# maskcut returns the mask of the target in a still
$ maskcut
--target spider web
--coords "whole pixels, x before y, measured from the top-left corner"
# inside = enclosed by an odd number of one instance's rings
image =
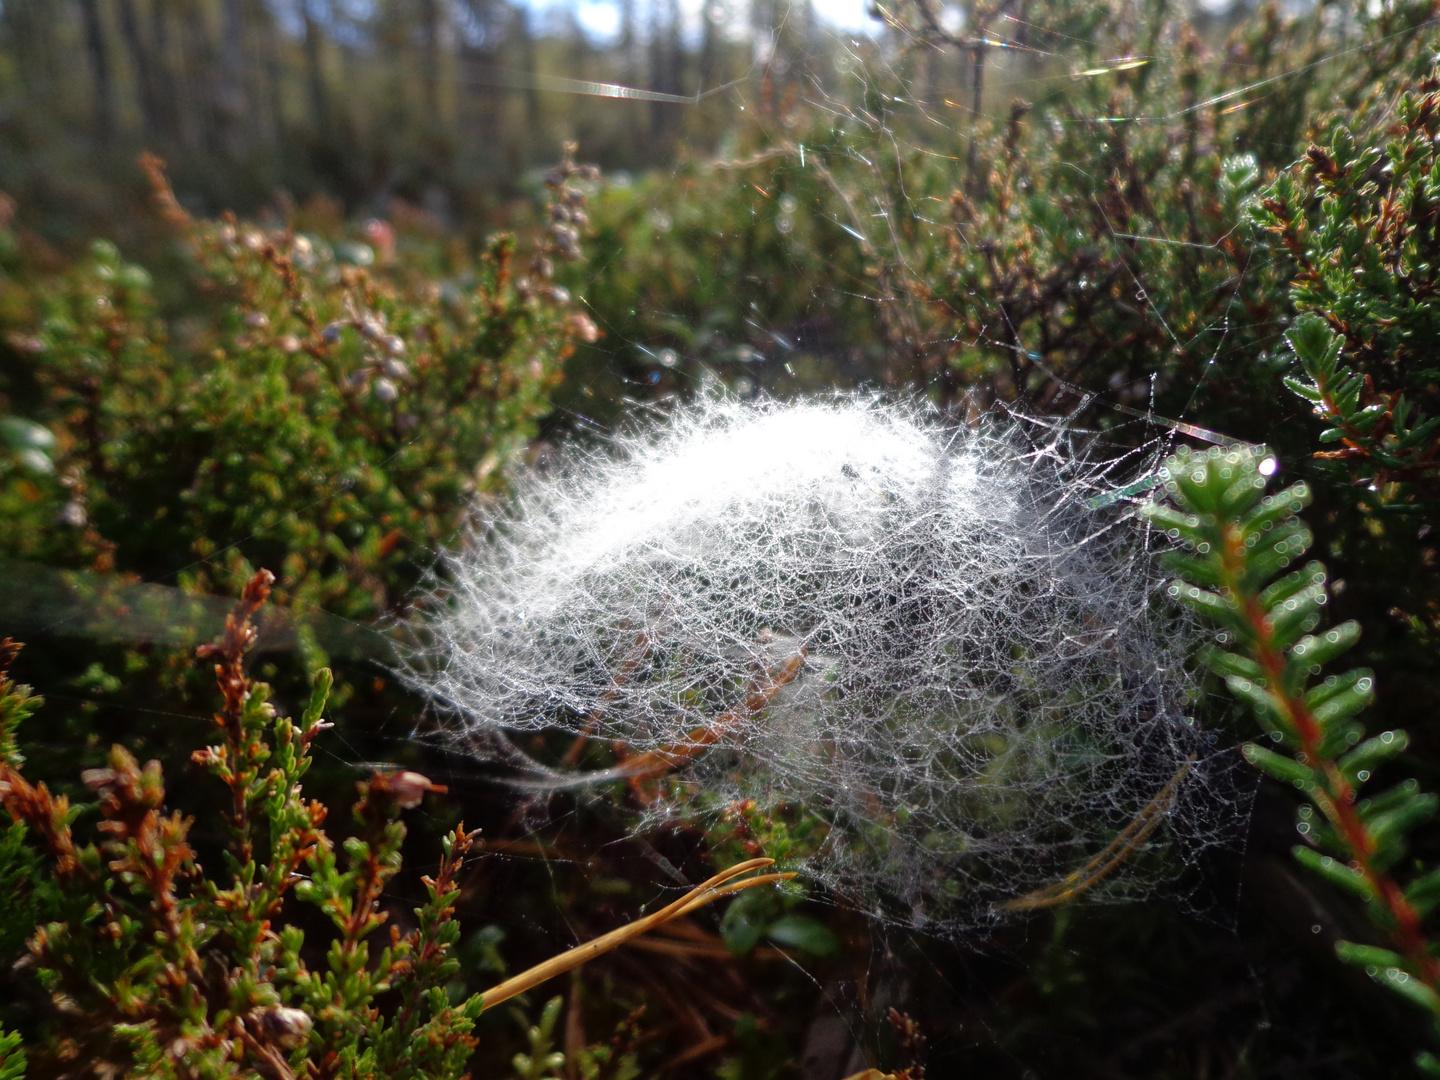
[[[1157,575],[1125,514],[1096,512],[1089,500],[1106,485],[1059,426],[1030,430],[994,421],[959,429],[924,407],[846,396],[781,405],[712,398],[676,411],[665,424],[574,459],[521,486],[513,516],[493,523],[444,574],[451,597],[426,627],[428,641],[412,655],[410,682],[446,708],[452,733],[487,753],[497,734],[556,729],[625,746],[634,756],[613,769],[577,778],[531,763],[534,786],[551,789],[619,779],[654,780],[680,766],[684,798],[703,814],[749,799],[766,810],[797,807],[824,820],[824,841],[803,863],[807,873],[856,905],[899,923],[956,933],[1048,901],[1043,890],[1076,871],[1054,898],[1067,898],[1118,867],[1125,844],[1142,842],[1162,819],[1191,845],[1227,832],[1206,741],[1185,715],[1181,624],[1156,614]],[[1108,884],[1131,896],[1144,892],[1146,876],[1132,860]],[[674,810],[655,792],[652,819]]]

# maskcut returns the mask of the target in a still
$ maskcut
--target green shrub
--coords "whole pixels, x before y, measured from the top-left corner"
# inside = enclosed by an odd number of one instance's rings
[[[193,713],[205,690],[184,654],[219,630],[227,603],[260,564],[277,568],[276,600],[265,633],[266,675],[285,699],[303,700],[309,673],[334,662],[337,702],[360,690],[373,715],[388,716],[409,704],[386,687],[372,663],[390,656],[384,623],[399,617],[439,550],[457,543],[477,502],[494,496],[533,436],[572,344],[595,333],[578,306],[550,280],[554,260],[578,254],[575,235],[555,222],[522,254],[514,238],[499,236],[476,256],[405,218],[349,229],[309,210],[295,224],[191,219],[177,204],[156,161],[147,159],[159,217],[172,236],[170,256],[154,258],[154,274],[100,240],[77,265],[57,269],[32,242],[0,228],[0,436],[0,520],[0,572],[15,584],[0,596],[0,623],[32,642],[32,662],[46,686],[87,701],[58,720],[54,738],[32,748],[32,769],[54,783],[70,775],[76,747],[97,765],[112,741],[167,762],[175,713]],[[550,202],[568,212],[583,212],[588,171],[567,158],[550,176]],[[81,656],[70,645],[77,636],[96,643]]]
[[[301,721],[278,715],[265,685],[248,678],[243,661],[259,635],[253,620],[268,598],[272,575],[260,570],[247,585],[220,641],[198,651],[212,658],[223,705],[215,715],[217,742],[193,753],[193,761],[227,788],[223,871],[207,873],[189,838],[194,819],[166,810],[161,763],[140,764],[123,746],[112,747],[106,767],[86,770],[83,784],[98,796],[98,843],[80,840],[76,830],[88,810],[24,778],[13,743],[14,728],[40,703],[7,676],[18,650],[7,638],[0,646],[0,799],[12,822],[7,835],[31,848],[29,883],[13,882],[20,904],[3,913],[7,927],[44,902],[46,920],[29,935],[26,967],[33,969],[50,1005],[30,1052],[30,1076],[65,1075],[171,1077],[208,1076],[446,1078],[461,1076],[477,1042],[470,1033],[479,1014],[646,931],[718,899],[789,875],[739,876],[771,862],[754,858],[732,866],[658,911],[479,993],[467,994],[453,950],[461,931],[453,910],[460,891],[456,878],[476,837],[460,826],[444,838],[438,870],[422,880],[427,898],[404,930],[392,922],[388,940],[372,951],[376,932],[389,920],[385,888],[400,870],[405,831],[398,815],[443,788],[409,770],[378,771],[359,786],[354,835],[337,848],[323,827],[328,809],[301,792],[313,741],[332,724],[322,719],[332,682],[328,668],[318,671]],[[532,1054],[515,1062],[520,1075],[539,1080],[565,1061],[548,1047],[558,1011],[557,998],[531,1036]],[[0,1069],[13,1076],[15,1036],[0,1033]],[[315,918],[302,919],[297,904],[314,909]]]
[[[175,203],[156,162],[147,162],[159,206],[184,247],[182,279],[161,282],[172,295],[163,305],[151,274],[99,240],[86,260],[59,275],[40,274],[12,259],[0,267],[0,317],[10,348],[5,388],[17,452],[0,458],[0,557],[178,585],[185,593],[231,594],[263,563],[279,568],[278,597],[291,609],[311,670],[326,660],[307,628],[312,611],[368,622],[400,610],[435,549],[453,543],[476,498],[493,491],[531,436],[574,340],[594,332],[565,293],[547,283],[543,257],[526,274],[510,237],[498,238],[476,259],[394,231],[381,222],[380,239],[309,234],[235,220],[194,221]],[[568,159],[551,192],[558,206],[574,191]]]
[[[851,91],[778,116],[747,112],[721,160],[697,160],[596,199],[591,215],[596,230],[586,292],[608,337],[598,348],[621,379],[685,391],[705,371],[786,392],[841,381],[906,386],[950,402],[967,393],[1050,411],[1075,412],[1089,391],[1123,406],[1154,409],[1238,436],[1261,438],[1282,415],[1270,390],[1278,362],[1269,355],[1289,314],[1287,266],[1270,257],[1267,239],[1240,226],[1265,183],[1303,154],[1312,129],[1347,123],[1362,104],[1378,113],[1404,83],[1428,69],[1425,2],[1354,17],[1360,46],[1341,50],[1322,13],[1287,19],[1272,5],[1238,22],[1228,41],[1204,40],[1167,2],[1133,7],[1057,2],[1029,6],[1023,19],[1033,50],[972,50],[972,38],[941,33],[920,3],[886,5],[910,47],[898,56],[856,48]],[[932,83],[934,64],[969,65],[975,55],[1028,94],[1008,102],[991,93],[974,116],[954,85]],[[591,384],[598,400],[580,397],[576,407],[603,410],[607,380],[594,370],[594,350],[581,350],[568,396]],[[1086,416],[1111,429],[1129,421],[1101,406]],[[974,29],[995,16],[985,5],[966,5]]]

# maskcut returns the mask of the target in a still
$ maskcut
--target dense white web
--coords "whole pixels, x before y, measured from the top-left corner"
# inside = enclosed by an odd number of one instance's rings
[[[1107,486],[1061,433],[993,420],[957,427],[923,406],[848,395],[785,404],[705,398],[591,452],[578,451],[522,484],[511,513],[493,522],[446,569],[449,602],[435,608],[408,677],[444,708],[449,736],[483,751],[496,734],[554,729],[621,744],[629,756],[615,769],[578,778],[536,763],[529,772],[538,787],[676,775],[691,808],[718,810],[739,799],[818,814],[829,830],[804,869],[849,902],[901,923],[952,931],[993,921],[1071,873],[1113,876],[1106,887],[1133,895],[1149,883],[1140,860],[1111,859],[1128,840],[1141,845],[1163,818],[1188,847],[1224,832],[1225,803],[1208,792],[1215,770],[1203,737],[1184,714],[1183,633],[1156,609],[1157,577],[1134,522],[1089,505]]]

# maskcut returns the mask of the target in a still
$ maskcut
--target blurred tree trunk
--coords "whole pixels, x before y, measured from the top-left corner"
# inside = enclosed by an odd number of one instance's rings
[[[161,115],[161,106],[158,100],[159,92],[152,52],[140,26],[135,0],[117,0],[120,26],[129,53],[134,76],[144,135],[148,142],[163,145],[165,128]]]
[[[7,0],[0,7],[15,43],[15,62],[23,90],[30,96],[52,102],[57,88],[53,35],[54,14],[50,6],[56,0]]]
[[[273,12],[265,0],[244,0],[247,20],[253,35],[254,49],[249,53],[252,61],[247,67],[250,88],[250,132],[252,137],[271,145],[277,144],[286,127],[283,94],[286,81],[280,35]]]
[[[683,91],[683,52],[680,36],[680,13],[678,0],[652,0],[651,51],[651,88],[662,93],[680,95]],[[667,145],[671,139],[679,118],[679,105],[660,101],[651,101],[650,106],[652,134],[659,146]]]
[[[79,0],[85,29],[86,48],[92,76],[95,135],[99,147],[108,147],[113,142],[115,134],[115,106],[113,80],[107,42],[97,0]]]
[[[276,138],[281,138],[289,126],[285,103],[285,89],[288,82],[288,67],[283,54],[283,39],[277,18],[264,0],[253,0],[256,7],[257,20],[261,28],[261,43],[264,50],[268,75],[266,79],[270,118]]]
[[[503,97],[498,85],[497,58],[505,27],[505,14],[495,0],[463,0],[468,18],[469,30],[461,38],[459,63],[466,107],[462,128],[469,128],[465,133],[472,140],[480,171],[490,177],[496,173],[501,149]]]
[[[701,16],[701,33],[700,52],[698,60],[698,92],[705,92],[713,88],[717,80],[719,41],[719,30],[715,18],[715,0],[703,0],[700,10]]]
[[[634,0],[619,0],[619,18],[620,26],[617,47],[619,55],[619,75],[621,82],[627,85],[634,85],[637,81],[637,66],[635,61],[636,39],[636,29]]]
[[[666,42],[667,62],[666,68],[668,92],[677,95],[687,94],[687,51],[684,47],[682,37],[682,19],[680,0],[667,0],[667,13],[666,22],[667,38]],[[670,114],[672,118],[678,120],[679,114],[676,107],[671,107]]]
[[[321,29],[316,14],[316,0],[299,0],[304,30],[304,50],[311,117],[311,125],[318,136],[326,131],[329,121],[329,107],[323,68]]]
[[[152,49],[150,55],[150,70],[156,91],[155,102],[163,131],[173,144],[189,149],[192,145],[185,127],[179,83],[172,62],[171,28],[169,12],[170,0],[151,0]]]
[[[445,42],[449,36],[448,9],[443,0],[420,0],[419,14],[422,25],[422,81],[424,120],[420,128],[424,136],[423,160],[428,182],[443,184],[453,173],[454,139],[447,97],[443,92],[446,63]]]
[[[422,33],[422,68],[421,75],[423,102],[427,117],[426,126],[438,130],[441,105],[439,92],[441,59],[441,13],[439,0],[419,0],[419,11]]]
[[[535,43],[530,24],[530,10],[516,8],[515,15],[521,66],[525,87],[524,93],[526,128],[520,135],[516,164],[512,169],[512,175],[518,175],[534,157],[537,137],[540,133],[542,121],[541,104],[537,82],[538,67]]]
[[[246,128],[254,126],[249,121],[245,80],[247,53],[246,17],[242,0],[222,0],[219,78],[214,103],[219,142],[225,156],[233,162],[242,156],[246,139]]]
[[[591,46],[574,8],[567,15],[568,69],[565,73],[570,77],[578,79],[587,79],[590,73]]]
[[[216,50],[206,24],[205,12],[201,4],[189,0],[180,4],[179,15],[183,65],[180,69],[180,80],[185,89],[182,97],[189,142],[194,147],[202,147],[213,155],[223,151],[222,124],[218,110],[219,87],[216,80],[221,68],[215,54]]]

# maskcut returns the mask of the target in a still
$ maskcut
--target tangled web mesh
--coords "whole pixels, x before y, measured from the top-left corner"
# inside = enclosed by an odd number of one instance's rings
[[[954,932],[1002,918],[1018,898],[1062,878],[1159,815],[1186,851],[1221,828],[1211,790],[1223,772],[1202,735],[1184,716],[1183,637],[1152,603],[1158,580],[1123,514],[1089,509],[1097,478],[1053,431],[1037,441],[1008,420],[953,427],[922,404],[894,404],[856,395],[785,404],[713,400],[681,408],[657,428],[621,436],[523,484],[513,510],[451,559],[448,603],[436,604],[407,675],[449,715],[448,735],[475,748],[501,733],[559,728],[662,755],[689,746],[677,775],[703,805],[719,808],[736,799],[804,808],[829,826],[805,870],[849,903],[904,924]],[[1104,883],[1108,895],[1132,895],[1153,883],[1155,859],[1129,858]],[[537,786],[562,786],[571,776],[535,764]]]

